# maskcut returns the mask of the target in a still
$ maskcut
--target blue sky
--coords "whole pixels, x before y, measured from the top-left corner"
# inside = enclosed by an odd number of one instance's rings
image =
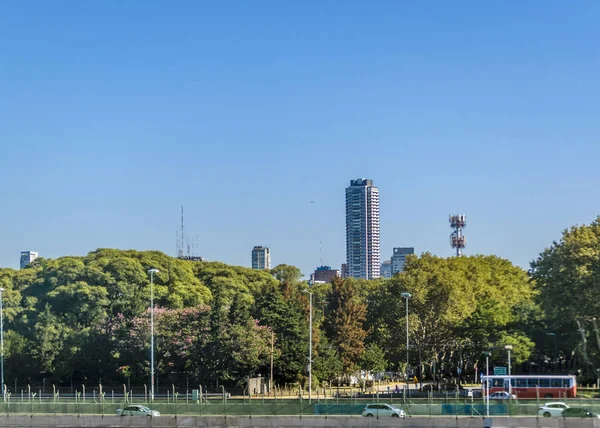
[[[443,256],[450,256],[448,213],[467,213],[467,253],[496,254],[524,267],[572,224],[590,223],[600,212],[598,193],[600,146],[600,55],[599,1],[392,1],[214,2],[192,1],[0,1],[0,186],[3,204],[0,213],[0,266],[17,267],[20,250],[37,249],[43,256],[82,255],[98,247],[157,249],[174,255],[180,206],[185,205],[187,229],[198,238],[200,253],[208,259],[249,266],[252,245],[270,245],[274,263],[296,264],[307,274],[319,263],[319,240],[325,263],[337,267],[345,260],[344,189],[352,178],[371,177],[381,192],[382,256],[388,259],[394,246],[411,246]]]

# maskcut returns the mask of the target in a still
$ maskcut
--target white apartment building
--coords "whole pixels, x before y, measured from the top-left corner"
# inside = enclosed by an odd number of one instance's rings
[[[373,180],[360,178],[350,182],[350,186],[346,188],[346,277],[371,279],[380,277],[380,232],[379,209],[379,189],[373,185]]]
[[[262,270],[266,270],[271,269],[271,262],[270,249],[267,247],[259,246],[255,246],[252,250],[251,258],[252,264],[252,269]]]
[[[20,269],[24,269],[25,268],[32,262],[39,257],[39,256],[38,252],[30,251],[22,251],[20,257]]]

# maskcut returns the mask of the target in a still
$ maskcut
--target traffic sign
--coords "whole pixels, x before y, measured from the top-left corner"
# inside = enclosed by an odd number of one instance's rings
[[[501,376],[503,376],[507,375],[507,368],[505,367],[494,367],[494,375]]]

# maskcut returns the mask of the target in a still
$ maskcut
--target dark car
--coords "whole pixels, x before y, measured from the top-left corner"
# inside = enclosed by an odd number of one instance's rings
[[[586,409],[580,408],[576,408],[572,407],[566,409],[562,411],[561,416],[565,418],[600,418],[600,416]]]

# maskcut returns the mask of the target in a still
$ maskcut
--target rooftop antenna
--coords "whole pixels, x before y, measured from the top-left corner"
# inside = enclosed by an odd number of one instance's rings
[[[456,215],[450,215],[449,220],[451,227],[454,230],[450,237],[451,247],[456,249],[456,256],[458,257],[462,255],[462,251],[466,245],[466,237],[463,235],[462,230],[466,225],[466,215],[462,214]]]
[[[185,239],[184,230],[184,209],[182,204],[181,209],[181,232],[180,245],[178,251],[178,257],[180,258],[184,256],[184,243]]]
[[[322,242],[320,239],[319,244],[320,261],[320,266],[323,266],[323,262],[322,249]]]

